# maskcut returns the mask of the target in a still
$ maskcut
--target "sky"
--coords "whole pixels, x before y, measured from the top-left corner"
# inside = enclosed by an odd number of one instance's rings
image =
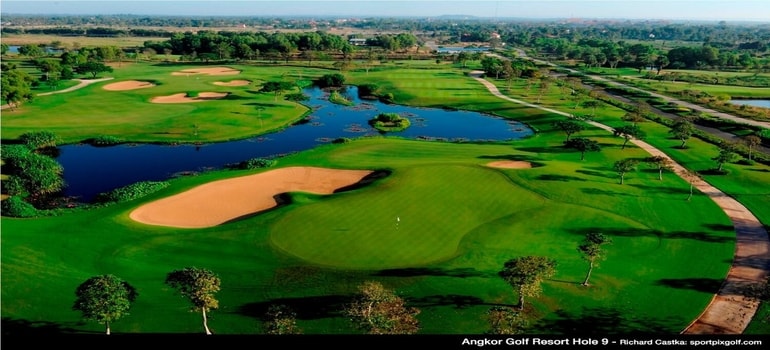
[[[306,0],[302,1],[286,0],[228,0],[224,1],[206,0],[102,0],[94,1],[72,0],[0,0],[0,17],[5,14],[103,15],[116,14],[194,16],[296,16],[311,17],[334,16],[357,17],[434,17],[444,15],[465,15],[495,18],[554,18],[684,20],[733,21],[755,21],[770,22],[770,0],[509,0],[487,1],[420,0],[404,1],[358,0]]]

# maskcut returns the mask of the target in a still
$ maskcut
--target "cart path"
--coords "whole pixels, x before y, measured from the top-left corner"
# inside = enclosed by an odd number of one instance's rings
[[[760,303],[755,299],[745,296],[744,290],[746,286],[764,283],[770,271],[770,242],[767,231],[762,224],[746,207],[700,178],[700,176],[690,180],[694,187],[711,198],[726,214],[732,222],[736,233],[736,248],[732,264],[722,285],[702,314],[683,330],[681,334],[742,334],[758,309]],[[495,85],[481,77],[482,72],[472,72],[471,76],[481,83],[495,96],[515,103],[569,117],[571,114],[508,97],[502,94]],[[654,156],[660,156],[670,160],[676,174],[686,180],[688,179],[686,169],[660,150],[643,141],[635,139],[631,142]],[[612,133],[613,128],[593,121],[586,121],[592,125]]]
[[[36,96],[43,96],[62,93],[70,92],[87,86],[91,84],[100,82],[115,79],[111,77],[95,79],[72,79],[80,82],[79,84],[65,89],[42,93],[37,94]],[[0,109],[6,109],[11,107],[7,104],[0,106]]]

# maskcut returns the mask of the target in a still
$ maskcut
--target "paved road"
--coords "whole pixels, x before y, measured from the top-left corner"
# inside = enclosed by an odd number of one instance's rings
[[[721,287],[703,313],[682,331],[683,334],[742,334],[758,309],[759,302],[744,295],[746,285],[763,284],[770,272],[770,240],[767,232],[761,222],[745,207],[736,200],[701,179],[693,179],[693,186],[711,198],[727,215],[733,223],[736,234],[736,248],[733,262]],[[495,85],[481,77],[483,72],[472,72],[471,76],[484,85],[494,96],[516,103],[572,118],[571,114],[508,97],[502,94]],[[654,156],[660,156],[669,159],[676,174],[687,180],[687,170],[663,152],[641,140],[630,141]],[[612,133],[613,129],[606,125],[588,120],[587,123]]]
[[[606,78],[594,75],[591,75],[590,78],[594,80],[603,82],[616,87],[631,89],[637,91],[648,93],[652,96],[663,99],[663,100],[694,110],[709,114],[716,117],[733,121],[739,123],[770,129],[770,122],[762,122],[739,117],[726,113],[720,112],[715,110],[676,99],[669,96],[663,95],[617,82]],[[564,69],[574,73],[583,74],[583,72],[558,66],[550,62],[536,59],[528,56],[524,50],[516,49],[517,55],[522,58],[530,60],[534,62]]]

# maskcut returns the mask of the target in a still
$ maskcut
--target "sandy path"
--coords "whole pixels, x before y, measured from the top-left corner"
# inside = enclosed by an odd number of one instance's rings
[[[308,192],[318,194],[331,194],[336,190],[359,182],[373,171],[366,170],[344,170],[309,167],[287,167],[247,176],[211,182],[178,194],[145,204],[132,211],[129,215],[131,219],[145,224],[186,228],[204,228],[219,225],[240,217],[251,215],[277,206],[275,195],[288,192]]]
[[[736,233],[736,248],[733,262],[727,276],[720,289],[701,315],[682,331],[683,334],[742,334],[755,314],[759,306],[758,302],[746,296],[743,288],[748,285],[764,283],[770,270],[770,240],[767,232],[759,220],[744,206],[737,201],[698,177],[692,184],[699,190],[710,197],[727,215],[733,223]],[[508,97],[499,92],[495,85],[481,77],[482,72],[472,72],[471,76],[488,88],[493,95],[513,102],[568,117],[573,117],[570,114]],[[661,151],[641,140],[630,140],[635,144],[652,155],[662,156],[670,160],[676,174],[685,179],[686,169]],[[588,123],[612,133],[612,127],[588,120]]]

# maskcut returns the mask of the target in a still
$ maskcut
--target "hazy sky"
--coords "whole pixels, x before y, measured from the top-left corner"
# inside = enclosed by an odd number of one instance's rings
[[[104,0],[94,1],[62,0],[54,1],[32,0],[1,0],[0,5],[0,14],[123,14],[197,16],[354,16],[363,17],[386,16],[414,16],[467,15],[487,17],[550,18],[568,18],[573,17],[590,18],[644,19],[724,20],[729,21],[745,20],[770,22],[770,0],[560,0],[510,0],[488,1],[417,0],[409,1],[345,0],[332,1],[322,0],[287,1],[263,0],[233,0],[225,1],[203,0],[165,0],[157,1],[135,0]]]

